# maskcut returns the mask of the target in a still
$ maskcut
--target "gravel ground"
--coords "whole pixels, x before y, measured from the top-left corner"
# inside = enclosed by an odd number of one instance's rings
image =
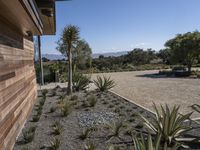
[[[104,75],[109,76],[113,79],[114,79],[117,84],[118,85],[111,90],[122,96],[129,99],[135,103],[136,103],[145,107],[151,110],[153,110],[152,105],[153,102],[157,104],[167,104],[170,106],[176,105],[180,105],[181,106],[180,111],[183,113],[187,113],[191,111],[192,111],[190,107],[188,107],[195,103],[200,104],[200,79],[184,78],[168,78],[161,76],[160,77],[152,75],[153,74],[157,73],[159,72],[155,70],[153,71],[142,71],[126,72],[108,73],[104,73]],[[195,118],[200,118],[199,114],[195,113],[194,113],[192,117]],[[94,80],[97,75],[103,75],[101,74],[93,74],[92,79],[93,77]]]
[[[37,150],[41,149],[45,150],[49,150],[50,143],[54,138],[58,138],[61,142],[59,150],[84,150],[84,145],[88,143],[93,143],[97,150],[108,150],[110,145],[114,145],[119,147],[123,150],[129,150],[133,149],[132,141],[130,135],[126,134],[128,130],[129,131],[134,131],[147,133],[147,129],[143,126],[140,118],[136,114],[140,114],[151,120],[154,116],[153,114],[138,106],[129,102],[122,98],[110,92],[102,93],[93,92],[89,93],[81,92],[74,94],[78,96],[78,98],[74,100],[70,100],[73,104],[72,108],[69,115],[65,117],[62,116],[58,108],[53,112],[50,113],[50,109],[57,106],[59,101],[59,95],[63,92],[56,92],[56,96],[52,96],[52,90],[49,90],[46,100],[42,108],[42,113],[39,120],[33,123],[33,117],[36,113],[39,103],[42,98],[38,97],[39,101],[35,106],[33,111],[26,123],[22,133],[18,138],[14,148],[14,150],[23,150],[27,149],[32,150]],[[122,120],[123,124],[120,131],[120,140],[116,137],[111,139],[109,138],[112,134],[111,130],[108,128],[108,124],[118,123]],[[33,141],[26,144],[24,141],[23,133],[33,127],[35,127],[34,136]],[[58,121],[63,127],[62,133],[59,135],[54,135],[52,129],[52,125],[56,122],[54,121]],[[92,127],[94,127],[94,131],[84,140],[79,138],[83,131]],[[95,107],[90,107],[89,104],[88,98],[91,94],[95,96],[97,100]],[[68,101],[71,97],[67,97]]]

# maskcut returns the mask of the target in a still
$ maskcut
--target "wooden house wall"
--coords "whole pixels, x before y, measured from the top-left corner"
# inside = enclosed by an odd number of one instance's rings
[[[31,111],[36,99],[37,93],[37,89],[35,73],[34,66],[34,46],[32,38],[28,38],[24,36],[19,32],[11,25],[4,22],[0,20],[0,150],[11,150],[15,142],[16,138],[21,130],[28,116]]]

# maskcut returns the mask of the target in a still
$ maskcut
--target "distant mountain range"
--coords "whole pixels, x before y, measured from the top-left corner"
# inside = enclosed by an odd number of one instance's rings
[[[127,51],[121,51],[119,52],[115,52],[101,53],[92,54],[93,59],[94,58],[98,58],[101,54],[102,55],[105,57],[114,56],[115,57],[127,54],[129,52]],[[66,58],[62,55],[58,54],[42,54],[42,57],[44,57],[50,60],[59,60],[64,59]]]

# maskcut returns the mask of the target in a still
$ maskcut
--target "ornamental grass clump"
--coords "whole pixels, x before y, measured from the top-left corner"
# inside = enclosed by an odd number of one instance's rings
[[[51,126],[53,131],[52,133],[55,135],[60,135],[63,130],[63,127],[60,122],[57,121]]]
[[[49,148],[52,150],[58,150],[61,144],[61,140],[57,138],[53,138],[50,142],[50,144]]]
[[[31,127],[27,130],[22,132],[23,139],[24,143],[29,143],[33,141],[35,133],[36,128],[35,127]]]
[[[73,78],[72,84],[73,82],[73,87],[74,91],[86,90],[87,89],[90,82],[90,78],[92,77],[78,73],[74,73],[73,76],[72,80]]]
[[[111,133],[108,137],[108,140],[112,140],[111,139],[116,137],[117,138],[120,140],[121,140],[120,134],[124,126],[124,125],[122,121],[117,121],[119,122],[114,122],[110,124],[108,124],[108,128],[109,128]]]
[[[85,150],[95,150],[96,148],[94,144],[95,143],[87,143],[85,146]]]
[[[98,76],[97,75],[97,79],[93,81],[96,87],[98,88],[96,89],[102,92],[107,91],[112,88],[116,85],[114,81],[114,79],[113,81],[110,77],[102,76],[104,77]]]
[[[46,96],[48,92],[48,91],[49,90],[46,89],[42,90],[42,96],[46,98]]]
[[[141,137],[135,136],[137,135],[132,135],[132,137],[134,145],[134,150],[161,150],[162,148],[160,146],[160,135],[158,138],[157,137],[155,141],[152,140],[152,136],[149,134],[147,139],[143,137],[142,133],[140,136]],[[164,150],[166,150],[165,148]]]
[[[145,125],[154,132],[157,136],[161,136],[161,141],[163,144],[165,148],[170,147],[172,147],[181,136],[182,135],[188,131],[192,129],[193,128],[189,126],[184,124],[184,123],[186,120],[190,120],[190,117],[192,113],[187,113],[189,114],[183,115],[179,114],[179,106],[175,106],[170,110],[168,106],[166,104],[166,107],[161,106],[161,111],[158,111],[158,109],[154,103],[154,108],[156,112],[156,118],[152,118],[155,119],[151,122],[141,115],[140,115],[143,121],[144,121],[144,125]]]
[[[88,138],[95,129],[93,128],[87,128],[83,130],[81,134],[80,136],[79,134],[79,138],[82,140],[84,140]]]
[[[90,95],[87,99],[88,102],[90,107],[94,107],[96,105],[97,101],[97,100],[96,96],[92,94],[93,95]]]
[[[64,101],[58,105],[61,113],[63,115],[61,116],[65,116],[64,117],[69,115],[71,111],[72,104],[68,101]]]

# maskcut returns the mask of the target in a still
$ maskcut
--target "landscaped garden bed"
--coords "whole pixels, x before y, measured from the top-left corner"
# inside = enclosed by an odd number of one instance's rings
[[[38,91],[38,99],[37,103],[25,126],[15,145],[14,150],[37,150],[41,149],[77,150],[87,150],[94,149],[101,150],[116,149],[125,150],[134,149],[133,140],[133,135],[143,133],[141,134],[146,138],[150,130],[142,124],[144,123],[140,116],[140,114],[152,122],[155,115],[152,113],[141,107],[140,107],[113,93],[108,91],[107,92],[89,91],[76,92],[71,96],[67,96],[65,88],[56,87],[58,88],[48,90]],[[194,147],[198,147],[195,144]]]

